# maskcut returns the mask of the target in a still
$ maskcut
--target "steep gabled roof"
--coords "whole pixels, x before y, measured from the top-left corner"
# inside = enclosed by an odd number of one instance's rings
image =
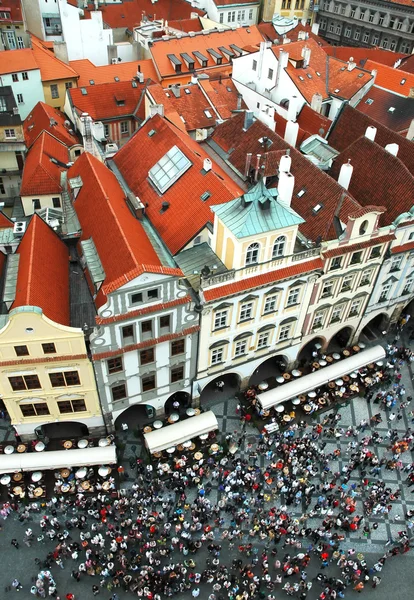
[[[80,176],[82,180],[82,186],[76,198],[75,207],[82,229],[82,241],[92,238],[105,273],[105,280],[96,302],[99,307],[106,302],[105,295],[117,289],[129,281],[145,272],[182,276],[181,270],[162,266],[158,257],[140,222],[132,214],[126,202],[125,195],[114,174],[100,161],[85,151],[68,172],[68,180]]]
[[[64,325],[70,325],[69,292],[69,253],[65,245],[56,234],[38,215],[34,214],[16,252],[20,255],[15,299],[12,308],[27,306],[35,306],[40,307],[48,318],[57,323]]]
[[[237,185],[221,168],[214,163],[210,171],[203,170],[203,162],[209,155],[192,139],[185,133],[179,130],[157,114],[144,124],[115,156],[114,161],[131,189],[147,207],[146,213],[169,249],[174,255],[178,252],[212,220],[211,205],[226,202],[240,195],[242,191]],[[148,172],[176,146],[180,152],[191,164],[185,171],[164,193],[160,193],[149,179]]]
[[[32,50],[28,48],[26,49],[10,50],[2,51],[0,65],[0,75],[13,73],[40,69],[36,61]]]
[[[377,73],[375,80],[375,85],[382,88],[389,90],[407,97],[412,97],[412,88],[414,88],[414,74],[398,69],[369,60],[365,63],[365,69],[372,71],[376,69]]]
[[[88,59],[70,61],[70,65],[76,72],[79,75],[78,86],[90,86],[90,81],[94,81],[96,85],[106,83],[113,83],[117,78],[120,82],[133,80],[137,75],[137,71],[142,72],[145,80],[150,79],[157,81],[157,74],[151,59],[128,62],[122,62],[115,64],[96,66]]]
[[[77,78],[77,73],[68,65],[59,59],[49,50],[43,45],[42,41],[35,36],[31,35],[32,50],[34,58],[40,69],[42,82],[64,79],[72,79]]]
[[[355,62],[360,66],[364,67],[367,61],[368,60],[392,67],[400,59],[402,59],[408,56],[407,54],[399,53],[375,47],[361,48],[345,46],[338,46],[324,45],[323,49],[326,53],[343,61],[347,61],[352,57]]]
[[[406,133],[414,116],[414,99],[405,97],[377,87],[373,86],[357,106],[357,110],[369,116],[394,131],[402,134]]]
[[[233,115],[232,111],[237,110],[238,98],[239,93],[230,76],[226,76],[224,77],[204,79],[199,79],[198,83],[208,97],[211,103],[214,107],[222,120],[228,119]],[[247,106],[242,98],[240,109],[247,109]]]
[[[197,129],[207,128],[215,126],[216,115],[199,87],[195,85],[180,86],[180,96],[176,97],[171,89],[164,90],[160,84],[154,84],[147,89],[156,103],[164,105],[166,117],[182,129],[189,131],[193,131]],[[175,112],[178,118],[171,119],[167,115]],[[178,119],[184,124],[184,129],[178,124]]]
[[[172,20],[168,20],[168,28],[177,29],[175,30],[186,32],[186,33],[191,32],[196,32],[204,30],[200,21],[199,17],[196,18],[192,18]]]
[[[12,228],[14,225],[14,224],[1,210],[0,212],[0,229]]]
[[[316,134],[326,137],[329,129],[333,122],[325,116],[318,113],[314,110],[307,104],[304,104],[297,118],[297,121],[300,127],[311,134],[311,135]],[[323,133],[320,132],[323,130]]]
[[[30,148],[34,142],[43,131],[45,131],[70,148],[80,142],[75,133],[69,133],[70,126],[64,126],[67,119],[66,115],[61,111],[42,102],[38,102],[26,118],[23,125],[26,146]]]
[[[56,164],[55,160],[66,165],[69,161],[69,153],[67,147],[46,132],[42,132],[32,146],[27,155],[24,166],[20,194],[23,196],[35,196],[55,193],[59,194],[62,190],[60,183],[60,174],[63,168],[62,165]]]

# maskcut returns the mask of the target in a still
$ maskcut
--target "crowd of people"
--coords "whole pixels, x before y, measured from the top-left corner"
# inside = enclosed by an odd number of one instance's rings
[[[340,410],[322,416],[319,422],[304,419],[270,435],[244,426],[237,435],[238,454],[225,453],[200,460],[196,470],[191,465],[166,475],[154,465],[138,458],[132,484],[115,495],[102,490],[92,497],[78,492],[72,499],[57,495],[46,502],[23,505],[6,502],[1,509],[3,520],[17,518],[26,528],[21,540],[14,538],[8,542],[20,552],[22,543],[37,548],[38,558],[33,566],[38,572],[32,585],[14,579],[10,584],[18,591],[26,588],[36,597],[78,600],[76,587],[80,581],[87,581],[92,594],[115,600],[125,592],[140,599],[159,600],[168,597],[202,597],[209,600],[246,600],[256,598],[274,600],[284,594],[301,599],[333,600],[344,597],[349,588],[361,593],[365,586],[376,588],[381,582],[381,572],[388,560],[410,550],[414,511],[401,514],[394,509],[402,490],[397,485],[388,485],[381,479],[382,469],[400,470],[409,489],[414,485],[413,434],[410,427],[402,432],[394,428],[392,414],[401,415],[410,406],[411,398],[403,393],[399,375],[402,367],[411,355],[405,348],[389,346],[387,350],[392,379],[391,389],[371,390],[363,402],[371,402],[378,412],[370,421],[364,419],[355,427],[342,427]],[[348,532],[359,532],[361,538],[370,536],[386,512],[401,526],[397,537],[387,541],[381,558],[373,564],[351,547]],[[59,568],[71,569],[72,590],[60,589],[56,573]],[[380,435],[375,429],[383,420],[389,424],[386,434]],[[45,542],[53,547],[47,554]],[[335,470],[338,458],[343,466]],[[379,444],[386,451],[380,456]]]

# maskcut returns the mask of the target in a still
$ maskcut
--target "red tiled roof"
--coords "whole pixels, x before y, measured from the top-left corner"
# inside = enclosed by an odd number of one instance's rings
[[[302,129],[308,132],[312,135],[315,134],[321,135],[320,131],[323,130],[322,137],[326,137],[329,129],[332,123],[332,121],[326,117],[318,113],[314,110],[307,104],[304,104],[297,118],[297,122]]]
[[[414,179],[403,162],[376,143],[362,136],[344,150],[336,159],[331,170],[332,177],[338,178],[341,166],[350,159],[353,169],[349,190],[361,205],[382,205],[386,207],[386,212],[381,215],[379,220],[380,226],[390,225],[401,213],[409,211],[413,204],[414,192]]]
[[[375,82],[376,86],[389,90],[407,97],[412,97],[411,89],[414,88],[414,74],[390,67],[371,60],[368,60],[365,65],[365,69],[370,71],[375,70],[377,71]]]
[[[339,151],[343,151],[360,137],[365,135],[366,130],[368,126],[373,126],[377,128],[377,133],[375,138],[375,142],[383,147],[391,143],[397,143],[399,146],[398,158],[403,162],[411,173],[414,174],[414,158],[413,143],[400,135],[392,131],[381,123],[364,114],[356,109],[346,105],[341,111],[330,132],[328,139],[329,144]]]
[[[13,22],[19,22],[17,23],[23,22],[23,19],[21,5],[21,0],[5,0],[1,7],[1,11],[5,11],[10,12],[11,20]]]
[[[70,325],[69,292],[69,256],[68,249],[58,236],[36,213],[32,218],[16,252],[20,255],[15,298],[12,308],[27,306],[35,306],[40,307],[45,315],[54,322],[64,325]]]
[[[343,46],[338,46],[324,45],[323,49],[328,55],[341,59],[339,60],[347,61],[352,57],[355,62],[360,66],[364,67],[367,60],[375,61],[379,63],[393,67],[398,60],[408,56],[407,54],[399,53],[375,47],[362,48]]]
[[[115,155],[114,160],[131,190],[147,205],[146,213],[171,252],[175,254],[185,246],[201,230],[214,219],[209,206],[226,202],[241,195],[242,191],[237,185],[221,168],[214,164],[211,170],[206,173],[203,172],[203,160],[210,157],[194,140],[159,116],[156,115],[145,123],[123,147]],[[173,185],[161,195],[157,192],[148,179],[148,172],[175,144],[193,164]],[[212,195],[204,202],[200,196],[207,191]],[[167,210],[162,210],[162,202],[169,202]],[[155,132],[149,137],[150,130]],[[141,151],[145,146],[145,152]]]
[[[293,42],[300,41],[298,39],[299,33],[304,32],[308,35],[308,39],[310,38],[314,40],[321,46],[326,44],[326,41],[321,37],[313,33],[309,25],[302,25],[300,20],[295,27],[285,35]],[[282,42],[283,36],[277,32],[271,22],[262,22],[258,24],[258,28],[267,40],[271,40],[273,42],[277,39]]]
[[[67,64],[56,57],[51,51],[44,47],[42,41],[35,36],[31,35],[32,50],[34,58],[40,69],[42,82],[53,81],[62,79],[67,80],[77,79],[77,73]]]
[[[229,76],[225,76],[218,79],[199,79],[199,85],[207,96],[222,120],[228,119],[233,115],[232,111],[237,110],[238,95],[238,91],[232,80]],[[241,109],[247,109],[247,106],[242,98],[241,103]]]
[[[245,170],[246,158],[246,153],[253,153],[252,165],[256,154],[263,154],[262,144],[258,141],[264,136],[268,137],[272,142],[271,151],[290,149],[290,154],[292,161],[291,171],[295,178],[294,192],[291,207],[306,220],[298,227],[304,236],[315,241],[319,238],[323,240],[336,239],[337,235],[334,225],[337,212],[340,211],[341,221],[346,222],[348,214],[353,213],[361,207],[351,195],[346,193],[342,187],[331,177],[316,166],[297,150],[291,147],[278,135],[259,120],[255,120],[247,131],[243,131],[244,119],[244,114],[237,114],[231,119],[217,126],[212,136],[213,140],[228,154],[227,159],[243,176]],[[318,205],[323,207],[315,213],[313,209]],[[305,193],[298,197],[298,192],[305,190]]]
[[[199,33],[194,36],[184,36],[180,38],[175,38],[167,40],[160,39],[155,41],[150,48],[150,52],[158,73],[161,78],[190,74],[190,71],[185,62],[180,55],[185,52],[191,56],[193,51],[199,51],[208,58],[207,68],[218,68],[213,59],[207,51],[209,48],[213,49],[223,56],[221,70],[225,66],[230,66],[231,62],[230,58],[220,52],[219,47],[224,47],[231,50],[230,45],[234,44],[241,48],[249,44],[254,45],[258,44],[263,41],[263,37],[255,25],[249,27],[240,27],[235,30],[227,30],[220,32],[216,30],[211,30],[208,34]],[[167,55],[173,54],[182,62],[181,73],[176,73]],[[196,72],[202,70],[200,63],[194,58],[195,68]]]
[[[391,249],[391,253],[394,254],[410,251],[410,250],[414,249],[414,241],[411,241],[404,244],[392,247]]]
[[[89,86],[92,79],[96,85],[106,83],[113,83],[116,76],[120,82],[125,81],[130,81],[135,78],[139,69],[144,74],[144,80],[150,79],[157,81],[158,77],[151,59],[129,62],[123,62],[115,64],[97,66],[87,59],[70,61],[70,65],[79,76],[78,86]]]
[[[168,20],[168,28],[170,28],[185,32],[198,32],[204,30],[198,17],[196,18],[191,18],[175,20]]]
[[[221,286],[209,289],[203,291],[205,301],[208,302],[238,294],[246,290],[252,290],[269,284],[274,282],[283,280],[319,269],[323,269],[323,261],[319,258],[310,261],[296,264],[281,269],[268,272],[252,277],[243,279]]]
[[[42,102],[38,102],[31,112],[26,118],[23,125],[26,146],[30,148],[34,142],[43,131],[47,132],[69,147],[81,143],[75,133],[70,133],[68,128],[64,125],[67,118],[63,112]],[[51,125],[51,120],[57,124]]]
[[[206,12],[192,6],[184,0],[159,0],[155,3],[151,0],[129,0],[121,3],[108,3],[99,5],[99,10],[102,14],[103,22],[113,29],[118,28],[133,30],[133,28],[139,26],[144,15],[150,20],[157,19],[171,20],[185,19],[190,17],[192,13],[196,13],[201,16]],[[90,18],[91,12],[95,10],[93,6],[84,10],[85,18]],[[78,7],[77,0],[68,0],[68,3]]]
[[[0,65],[0,75],[18,72],[40,69],[36,61],[32,50],[28,48],[26,49],[10,50],[2,51]]]
[[[130,319],[134,317],[137,317],[168,309],[173,307],[190,303],[192,300],[191,296],[187,295],[187,296],[173,300],[168,302],[155,304],[139,309],[125,313],[106,318],[97,316],[96,319],[96,323],[99,325],[103,325]]]
[[[410,73],[414,73],[414,55],[412,54],[402,60],[402,61],[398,68],[396,69]]]
[[[324,259],[327,259],[343,255],[349,253],[365,249],[369,247],[375,246],[389,242],[396,238],[394,234],[389,234],[370,239],[365,242],[356,243],[351,245],[347,244],[343,246],[339,246],[330,250],[324,251],[323,254]]]
[[[193,131],[196,129],[208,128],[214,126],[216,115],[199,87],[195,85],[180,86],[180,98],[175,96],[171,89],[164,90],[160,84],[154,84],[148,88],[148,92],[157,104],[163,104],[165,109],[165,114],[167,118],[182,129],[189,131]],[[206,117],[205,110],[209,111],[211,118]],[[183,122],[184,128],[180,126],[179,121]],[[175,118],[171,119],[173,112]],[[178,115],[178,120],[175,116]]]
[[[402,134],[406,133],[414,116],[414,102],[412,98],[402,97],[401,95],[373,86],[357,106],[357,110],[380,122],[394,131]]]
[[[14,224],[1,210],[0,213],[0,229],[2,229],[9,228],[14,226]]]
[[[147,82],[142,83],[136,82],[136,87],[133,87],[131,81],[126,82],[117,82],[74,88],[68,90],[69,96],[72,104],[80,113],[87,112],[95,120],[102,120],[133,115],[137,110],[136,115],[143,121],[145,117],[145,105],[144,96]],[[87,90],[87,95],[82,94],[82,90]]]
[[[111,357],[120,355],[132,351],[154,346],[161,343],[178,339],[192,335],[200,330],[200,326],[196,325],[176,333],[167,334],[158,338],[148,340],[132,345],[127,346],[103,353],[93,354],[92,359],[93,361],[107,359]]]
[[[81,176],[83,184],[76,198],[75,208],[82,227],[82,240],[93,239],[106,276],[102,289],[103,293],[95,301],[99,307],[106,301],[105,296],[144,272],[161,273],[176,276],[182,276],[182,272],[178,269],[163,267],[141,224],[131,213],[125,200],[125,195],[115,176],[104,164],[85,151],[68,172],[68,179]]]
[[[23,172],[20,193],[21,196],[36,196],[55,193],[60,193],[62,189],[60,185],[60,174],[63,169],[60,165],[54,163],[51,159],[53,158],[65,164],[69,163],[69,155],[68,148],[60,142],[54,137],[43,131],[36,140],[26,156]]]

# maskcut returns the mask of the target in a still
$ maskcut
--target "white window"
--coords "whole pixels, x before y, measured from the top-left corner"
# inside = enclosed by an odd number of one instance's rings
[[[260,349],[266,348],[268,345],[269,338],[270,334],[269,332],[265,332],[260,334],[259,334],[258,338],[257,347],[258,351]]]
[[[257,70],[257,61],[253,59],[252,64],[252,70],[255,71]]]
[[[345,305],[341,305],[341,306],[334,307],[333,312],[332,310],[331,322],[337,322],[341,320],[343,312],[344,306]]]
[[[343,280],[341,290],[341,292],[343,292],[351,290],[352,286],[353,278],[355,276],[351,275],[348,275],[343,278]]]
[[[365,270],[362,275],[360,284],[361,286],[366,285],[367,285],[370,283],[373,271],[371,270]]]
[[[355,16],[356,11],[355,7],[351,7],[351,11],[350,14],[351,18],[354,18]]]
[[[105,137],[109,137],[110,133],[110,131],[109,124],[105,124],[103,125],[104,127],[104,133]]]
[[[19,49],[23,49],[24,48],[24,44],[23,37],[19,36],[17,36],[17,44]]]
[[[342,257],[336,257],[332,259],[330,267],[331,270],[337,269],[341,267],[341,265]]]
[[[395,257],[392,259],[390,271],[397,271],[400,269],[403,257],[402,255]]]
[[[277,299],[277,295],[271,295],[266,297],[264,308],[264,314],[273,313],[276,309]]]
[[[226,310],[216,311],[214,318],[214,329],[217,329],[228,326],[227,325],[228,311]]]
[[[247,341],[245,340],[240,341],[236,342],[235,347],[234,358],[239,357],[245,354],[246,353]]]
[[[18,104],[22,104],[24,103],[23,96],[22,94],[17,94],[17,100]]]
[[[414,279],[412,276],[407,279],[403,289],[403,294],[407,294],[411,292],[411,290],[413,283]]]
[[[251,20],[253,19],[253,9],[251,9],[250,8],[249,13],[248,17],[250,21]]]
[[[351,35],[351,29],[350,27],[346,27],[345,30],[345,37],[349,38]]]
[[[272,80],[273,78],[274,73],[273,69],[269,68],[268,71],[268,79]]]
[[[291,327],[291,324],[286,324],[288,325],[282,325],[280,328],[279,336],[278,340],[280,341],[284,341],[288,339],[289,339]]]
[[[11,50],[13,50],[17,48],[16,40],[14,32],[6,32],[8,49]]]
[[[359,313],[362,301],[363,300],[359,299],[358,300],[354,300],[351,304],[349,316],[352,317],[358,315],[358,313]]]
[[[358,41],[360,38],[360,30],[356,29],[358,30],[355,30],[354,35],[354,39]]]
[[[240,310],[240,319],[238,320],[243,321],[248,320],[252,318],[253,303],[249,301],[249,303],[242,304]]]
[[[246,266],[250,265],[257,264],[259,256],[260,245],[257,243],[252,243],[248,248],[246,253],[246,257],[245,264]]]
[[[222,11],[219,15],[219,21],[222,25],[224,18],[224,14]]]
[[[291,306],[297,304],[299,299],[300,288],[295,288],[291,290],[290,289],[288,296],[287,302],[287,306]]]
[[[378,34],[374,34],[372,41],[373,46],[374,45],[378,45],[379,41],[379,36]]]
[[[329,25],[329,31],[333,33],[335,29],[335,25],[332,21]]]
[[[322,297],[328,297],[332,295],[333,291],[333,281],[328,281],[324,283],[322,290]]]
[[[312,328],[315,329],[322,327],[323,325],[325,315],[325,311],[320,311],[316,313],[315,314]]]
[[[230,22],[235,22],[236,12],[237,11],[229,11],[227,15],[227,21]]]
[[[371,24],[374,20],[375,13],[374,15],[374,13],[370,13],[369,15],[369,19],[368,19]]]
[[[121,134],[128,134],[129,132],[129,122],[127,121],[123,121],[122,123],[121,121],[120,128]]]
[[[219,348],[213,349],[211,352],[211,365],[219,364],[219,363],[223,362],[223,350],[224,352],[223,346]]]
[[[5,129],[5,137],[11,139],[12,139],[16,138],[15,129]]]
[[[275,241],[273,246],[272,255],[272,259],[278,258],[283,256],[284,254],[286,238],[283,236],[279,236]]]
[[[342,26],[339,24],[337,24],[336,29],[336,34],[339,35],[341,34]]]
[[[51,98],[54,99],[60,98],[59,97],[59,91],[58,86],[57,84],[53,84],[51,85],[50,86]]]
[[[392,286],[392,285],[390,282],[389,284],[385,284],[382,288],[382,290],[379,298],[379,302],[381,302],[387,300],[389,295],[390,290]]]
[[[364,32],[363,38],[363,42],[366,43],[370,42],[369,41],[369,36],[370,36],[369,32]]]

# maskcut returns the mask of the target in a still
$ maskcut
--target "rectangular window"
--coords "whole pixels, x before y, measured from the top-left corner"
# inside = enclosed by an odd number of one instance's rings
[[[51,98],[54,99],[55,99],[59,98],[59,94],[58,85],[56,84],[51,84],[50,87]]]
[[[288,296],[287,302],[287,306],[292,306],[298,304],[299,298],[300,289],[299,288],[295,288],[291,290],[290,289]]]
[[[40,403],[22,404],[20,405],[20,409],[23,417],[28,417],[48,415],[50,414],[47,403]]]
[[[71,89],[73,85],[72,82],[65,82],[65,88],[66,90]]]
[[[344,307],[344,305],[340,305],[342,306],[336,307],[332,310],[331,323],[339,322],[341,320]]]
[[[284,341],[288,339],[290,335],[291,326],[289,323],[288,325],[284,325],[280,327],[280,329],[278,341]]]
[[[351,29],[350,27],[346,27],[345,30],[345,37],[349,38],[351,35]]]
[[[399,271],[402,263],[403,255],[395,257],[392,259],[390,271]]]
[[[411,289],[413,284],[414,278],[412,277],[411,277],[407,279],[405,284],[403,290],[402,294],[407,294],[411,292]]]
[[[333,285],[334,285],[332,281],[328,281],[324,283],[322,290],[322,295],[320,295],[324,298],[331,296],[333,292]]]
[[[385,15],[380,15],[378,23],[381,26],[383,26],[384,21],[385,17]]]
[[[365,271],[362,275],[360,284],[361,286],[366,285],[370,283],[372,274],[372,270],[367,270],[369,271]]]
[[[363,38],[363,42],[365,43],[369,43],[369,39],[370,35],[369,32],[364,32]]]
[[[155,389],[156,385],[155,375],[153,374],[151,375],[144,376],[141,378],[142,390],[143,392],[148,391]]]
[[[5,129],[5,137],[11,139],[12,139],[16,138],[15,129],[11,128],[7,129]]]
[[[111,389],[112,397],[113,401],[118,401],[127,398],[126,385],[123,383],[112,387]]]
[[[250,9],[249,11],[249,15],[248,17],[250,21],[253,19],[253,9]]]
[[[23,376],[13,376],[9,377],[9,381],[13,391],[21,391],[33,389],[41,389],[40,381],[37,375],[27,375]]]
[[[45,354],[52,354],[56,353],[56,348],[54,343],[42,343],[42,347],[44,355]]]
[[[235,350],[234,357],[236,358],[242,356],[246,353],[247,341],[245,340],[241,340],[243,341],[238,341],[235,345]]]
[[[161,333],[165,334],[166,333],[170,331],[170,325],[171,318],[170,320],[170,315],[165,315],[159,318],[159,320]]]
[[[18,346],[14,346],[14,351],[15,349],[16,356],[27,356],[30,354],[26,345],[20,345]]]
[[[133,325],[128,325],[121,328],[122,335],[122,339],[124,343],[130,343],[134,341],[134,329]]]
[[[25,46],[24,47],[24,42],[23,37],[19,36],[17,36],[17,44],[19,49],[23,49]]]
[[[336,257],[331,260],[330,270],[340,269],[339,268],[341,267],[342,257]]]
[[[17,94],[17,100],[18,104],[22,104],[24,103],[23,96],[22,94]]]
[[[273,69],[270,69],[269,67],[268,72],[268,79],[272,80],[273,79],[273,75],[274,73]]]
[[[222,24],[224,19],[224,14],[222,11],[219,15],[219,23]]]
[[[336,34],[339,35],[341,34],[342,26],[339,24],[337,24],[336,29]]]
[[[110,135],[110,133],[109,124],[104,124],[104,133],[105,137],[109,137]]]
[[[370,13],[368,19],[368,20],[371,24],[374,20],[375,13],[374,15],[374,13]]]
[[[150,349],[141,350],[140,353],[140,364],[143,365],[151,363],[153,363],[155,359],[155,353],[153,348],[148,348]]]
[[[379,299],[379,302],[382,302],[388,299],[390,290],[392,285],[393,284],[385,284],[382,289]]]
[[[123,370],[123,364],[122,359],[121,357],[117,357],[112,359],[107,360],[107,363],[108,373],[111,374],[119,372]]]
[[[84,401],[85,400],[77,399],[78,400],[60,401],[57,402],[60,414],[65,414],[77,412],[82,412],[86,411],[86,405]]]
[[[329,25],[329,31],[333,33],[335,29],[335,25],[332,21]]]
[[[41,204],[40,199],[34,199],[32,200],[33,210],[40,210],[41,208]]]
[[[158,299],[159,295],[159,290],[157,289],[151,289],[153,290],[148,290],[147,295],[149,300]]]
[[[182,354],[185,352],[185,341],[184,339],[180,339],[175,341],[171,343],[171,355],[174,356]]]
[[[360,10],[359,18],[360,20],[364,20],[365,18],[365,12],[364,10]]]
[[[267,347],[270,335],[269,332],[267,332],[259,334],[258,339],[257,346],[257,350],[263,349]]]
[[[129,133],[129,123],[128,121],[124,121],[120,123],[120,127],[121,135],[125,135]]]
[[[53,208],[61,208],[61,202],[59,197],[54,197],[52,198]]]
[[[350,17],[353,18],[355,17],[356,9],[355,7],[351,7]]]
[[[252,64],[252,70],[255,71],[257,70],[257,61],[253,59]]]
[[[352,286],[353,278],[355,276],[351,275],[344,276],[341,288],[341,292],[343,292],[351,290]]]
[[[227,326],[227,324],[228,310],[220,310],[222,311],[217,311],[214,316],[214,329],[219,329]]]
[[[184,378],[184,367],[182,366],[178,366],[171,369],[171,383],[172,383],[183,380]]]
[[[377,258],[381,256],[382,247],[380,246],[376,246],[372,248],[372,249],[369,256],[369,259],[372,259]]]
[[[312,328],[315,329],[322,327],[323,325],[325,313],[324,311],[320,311],[322,312],[317,312],[314,317]]]
[[[22,78],[25,82],[26,81],[29,79],[28,74],[27,72],[22,72]]]
[[[360,30],[355,30],[354,34],[354,38],[357,42],[360,38]]]
[[[252,318],[252,315],[253,303],[251,302],[243,304],[242,303],[240,310],[240,316],[239,321],[243,321],[248,320]]]
[[[67,371],[65,372],[49,373],[49,377],[52,387],[58,387],[73,386],[80,385],[80,380],[79,375],[77,371]]]
[[[211,355],[211,365],[215,365],[221,363],[223,360],[223,348],[217,348],[212,350]]]
[[[350,263],[352,265],[360,263],[362,258],[362,252],[356,252],[352,254],[352,255]]]
[[[12,81],[14,82],[18,82],[19,80],[18,75],[17,73],[13,73],[12,76]]]
[[[276,310],[277,296],[278,295],[271,295],[266,297],[264,308],[264,314],[272,313]]]
[[[359,312],[361,305],[362,300],[353,300],[351,304],[349,316],[352,317],[357,316]]]
[[[143,294],[141,293],[135,293],[131,295],[131,304],[137,304],[142,302],[143,300]]]

